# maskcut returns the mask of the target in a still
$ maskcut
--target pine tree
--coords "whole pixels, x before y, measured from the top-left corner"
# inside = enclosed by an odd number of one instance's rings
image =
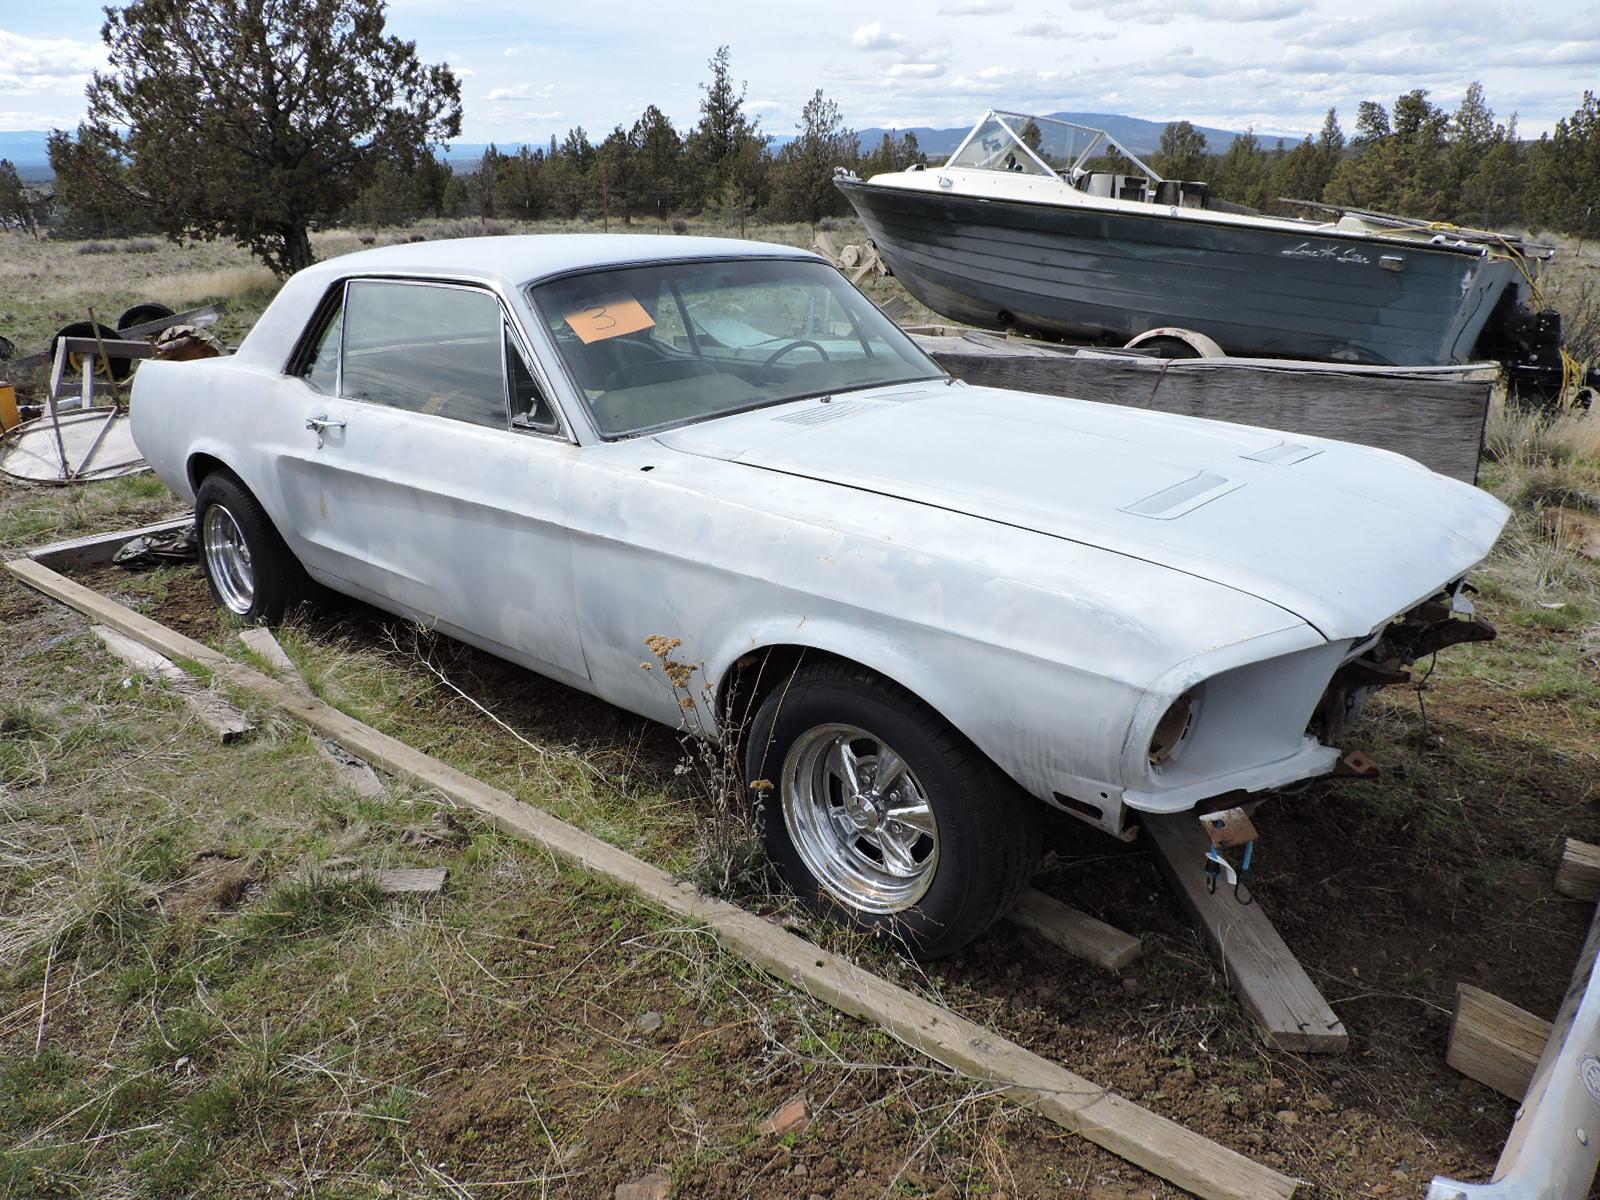
[[[731,201],[742,212],[754,206],[759,199],[766,158],[766,139],[759,129],[759,122],[746,117],[743,109],[745,85],[733,85],[728,45],[719,46],[709,62],[712,77],[701,86],[700,120],[688,137],[688,150],[697,179],[698,193],[724,209]]]
[[[1600,95],[1586,90],[1578,109],[1569,117],[1558,121],[1553,131],[1541,137],[1534,150],[1526,194],[1529,219],[1543,227],[1588,237],[1600,236]]]
[[[797,137],[782,149],[775,166],[773,186],[780,211],[787,215],[806,220],[815,225],[824,215],[844,211],[847,203],[833,183],[835,167],[855,168],[859,159],[859,143],[855,133],[846,127],[837,104],[818,89],[803,108]]]
[[[39,236],[34,201],[30,190],[23,182],[13,163],[5,159],[0,159],[0,229],[9,224],[31,232],[36,240]]]
[[[684,165],[683,141],[661,109],[650,104],[635,122],[630,132],[630,138],[637,151],[638,190],[646,209],[660,219],[677,206],[680,198],[680,178]]]
[[[1206,168],[1207,148],[1206,136],[1186,120],[1169,122],[1162,130],[1159,148],[1149,164],[1155,171],[1166,179],[1184,181],[1202,180]]]

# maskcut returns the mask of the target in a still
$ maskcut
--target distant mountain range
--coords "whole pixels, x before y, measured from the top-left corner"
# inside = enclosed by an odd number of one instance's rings
[[[1104,129],[1136,155],[1150,155],[1158,149],[1161,133],[1167,123],[1118,114],[1060,112],[1046,115]],[[0,158],[11,160],[25,179],[48,179],[51,173],[46,150],[46,131],[0,131]],[[970,129],[970,125],[950,128],[914,127],[893,131],[900,134],[915,133],[922,152],[933,158],[941,158],[953,152]],[[489,143],[455,142],[448,147],[443,157],[458,169],[473,170]],[[1207,139],[1207,149],[1214,153],[1225,152],[1241,132],[1197,126]],[[886,129],[875,127],[857,131],[863,152],[871,152],[881,141]],[[504,152],[516,152],[516,142],[499,142],[496,146]],[[775,147],[793,139],[788,134],[773,137]],[[1303,139],[1285,136],[1284,143],[1290,148]],[[1276,136],[1262,136],[1262,141],[1269,146],[1276,142]]]
[[[0,159],[10,160],[25,180],[49,179],[52,174],[46,151],[47,132],[43,131],[0,131]]]

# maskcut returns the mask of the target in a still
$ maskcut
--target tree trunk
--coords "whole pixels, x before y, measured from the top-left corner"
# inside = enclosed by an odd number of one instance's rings
[[[310,266],[314,262],[307,230],[303,224],[284,229],[284,248],[285,264],[291,274]]]

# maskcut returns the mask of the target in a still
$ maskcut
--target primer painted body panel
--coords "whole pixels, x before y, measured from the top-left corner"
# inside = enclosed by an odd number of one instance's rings
[[[1494,499],[1384,452],[1201,420],[931,381],[784,404],[631,440],[598,439],[527,310],[519,285],[548,267],[531,252],[556,241],[560,270],[603,240],[605,261],[639,261],[657,240],[682,258],[686,239],[514,239],[396,248],[320,265],[290,281],[235,358],[143,367],[136,380],[133,426],[141,451],[175,491],[192,497],[196,455],[219,459],[253,491],[314,578],[659,721],[679,725],[685,715],[644,645],[656,634],[683,640],[674,657],[702,665],[695,685],[700,727],[717,733],[716,690],[751,651],[782,645],[841,655],[896,680],[941,713],[1029,792],[1117,831],[1125,805],[1167,812],[1230,789],[1272,787],[1330,769],[1336,752],[1305,737],[1305,726],[1334,668],[1369,631],[1456,578],[1489,550],[1506,514]],[[282,371],[327,287],[350,273],[472,280],[495,290],[537,354],[573,439],[538,437],[322,396]],[[1184,759],[1156,772],[1144,754],[1155,725],[1177,697],[1198,687],[1206,694]],[[313,415],[346,421],[321,444],[304,422]],[[1287,440],[1318,453],[1272,454]],[[714,254],[769,252],[717,243]]]

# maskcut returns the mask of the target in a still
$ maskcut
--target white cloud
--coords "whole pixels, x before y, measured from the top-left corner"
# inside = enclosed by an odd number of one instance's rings
[[[857,28],[852,35],[851,41],[859,49],[874,51],[897,49],[905,45],[907,40],[904,36],[886,29],[881,22],[874,22]]]
[[[1153,25],[1167,24],[1177,20],[1202,20],[1233,23],[1276,22],[1307,13],[1315,7],[1314,0],[1122,0],[1109,6],[1101,0],[1069,0],[1070,6],[1079,12],[1091,12],[1116,21]]]
[[[488,92],[486,98],[491,101],[528,101],[548,99],[553,95],[555,88],[553,82],[536,88],[533,84],[522,84],[511,87],[495,88]]]
[[[548,53],[548,47],[540,44],[529,42],[520,42],[507,47],[503,52],[505,57],[516,57],[534,54],[543,54]]]
[[[98,43],[83,42],[68,38],[36,38],[0,30],[0,93],[69,95],[82,92],[91,72],[105,66],[104,48]]]
[[[1017,28],[1013,32],[1019,36],[1049,40],[1061,40],[1075,35],[1058,21],[1052,20],[1035,20]]]
[[[1586,65],[1600,63],[1600,41],[1566,41],[1545,51],[1535,53],[1534,61],[1541,64]]]
[[[905,79],[930,79],[944,75],[945,69],[944,64],[920,62],[904,62],[890,65],[885,73],[890,80]]]

